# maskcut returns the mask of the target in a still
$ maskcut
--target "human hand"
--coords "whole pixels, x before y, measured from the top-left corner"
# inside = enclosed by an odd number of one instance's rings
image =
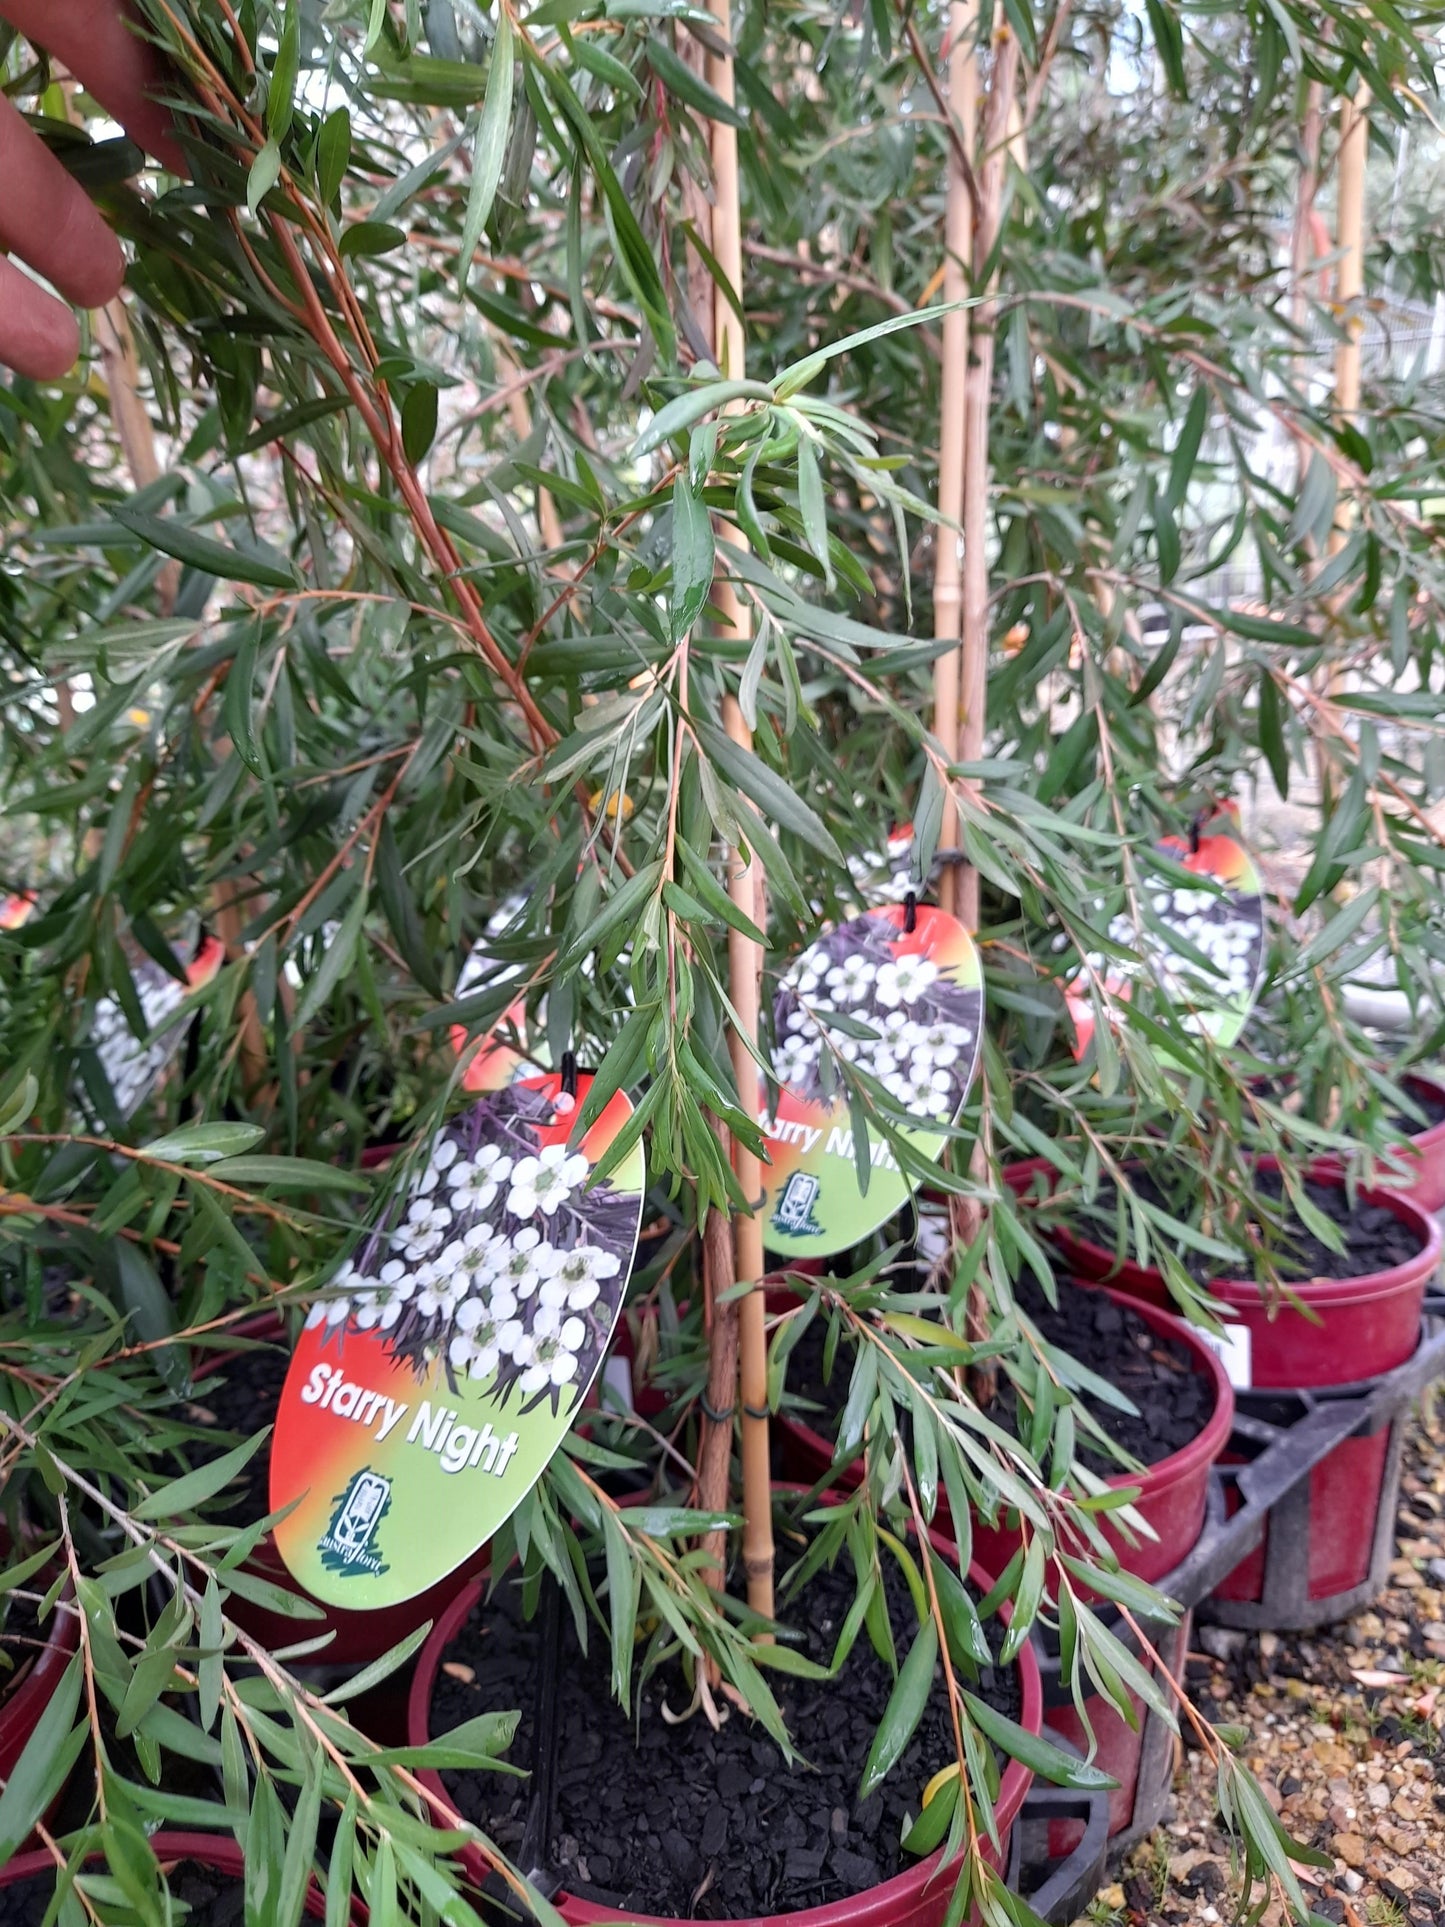
[[[7,100],[0,95],[0,364],[34,379],[57,379],[73,365],[79,351],[79,328],[70,310],[4,257],[13,254],[53,284],[68,300],[88,308],[103,306],[119,292],[125,268],[120,246],[90,200]],[[183,170],[183,160],[171,134],[168,114],[150,96],[161,77],[151,49],[134,33],[125,16],[123,0],[0,0],[0,18],[52,53],[146,150],[172,169]]]

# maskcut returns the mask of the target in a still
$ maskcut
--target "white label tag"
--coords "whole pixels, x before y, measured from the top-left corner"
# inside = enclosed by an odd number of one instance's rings
[[[1195,1327],[1195,1335],[1218,1356],[1223,1364],[1230,1383],[1235,1389],[1249,1389],[1252,1383],[1252,1332],[1248,1326],[1241,1324],[1226,1324],[1218,1335]]]
[[[613,1404],[614,1410],[618,1403],[625,1413],[634,1413],[632,1377],[630,1363],[626,1358],[613,1355],[604,1360],[602,1377],[605,1387],[614,1394],[614,1401],[604,1401]]]

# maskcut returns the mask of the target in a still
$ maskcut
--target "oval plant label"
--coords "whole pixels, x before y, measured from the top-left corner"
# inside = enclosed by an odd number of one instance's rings
[[[183,1047],[187,1028],[179,1007],[190,994],[210,983],[224,960],[224,945],[215,936],[203,935],[186,967],[184,984],[151,958],[143,958],[132,970],[132,979],[147,1029],[145,1037],[137,1036],[117,999],[107,996],[97,1002],[93,1016],[91,1038],[120,1116],[128,1119],[153,1091]]]
[[[1265,962],[1263,884],[1253,859],[1234,834],[1232,816],[1216,817],[1193,845],[1181,838],[1165,837],[1154,847],[1164,863],[1144,870],[1140,888],[1148,903],[1142,928],[1127,909],[1114,916],[1107,931],[1112,940],[1140,951],[1142,962],[1131,964],[1096,952],[1087,960],[1113,995],[1127,999],[1134,981],[1145,971],[1182,1014],[1183,1027],[1226,1048],[1238,1040],[1258,996]],[[1074,1055],[1081,1059],[1092,1040],[1095,1022],[1094,1003],[1078,976],[1065,989],[1065,1002],[1075,1030]]]
[[[774,1115],[763,1120],[771,1166],[765,1166],[761,1211],[768,1248],[789,1257],[824,1256],[846,1249],[896,1214],[914,1188],[875,1121],[864,1154],[856,1139],[848,1076],[911,1118],[900,1133],[923,1157],[936,1158],[972,1084],[981,1045],[983,994],[981,966],[972,938],[955,918],[935,908],[917,907],[911,932],[905,906],[883,906],[826,932],[794,961],[774,1001],[774,1071],[780,1089]]]
[[[446,1125],[431,1145],[427,1162],[333,1281],[337,1291],[311,1308],[279,1404],[271,1454],[271,1509],[297,1503],[275,1532],[286,1567],[314,1598],[370,1610],[408,1599],[445,1577],[487,1541],[523,1500],[561,1444],[604,1357],[635,1257],[645,1179],[642,1148],[635,1143],[616,1169],[588,1187],[592,1171],[633,1113],[626,1096],[615,1094],[577,1146],[568,1146],[571,1122],[591,1080],[583,1076],[572,1099],[556,1075],[530,1078],[490,1095]]]

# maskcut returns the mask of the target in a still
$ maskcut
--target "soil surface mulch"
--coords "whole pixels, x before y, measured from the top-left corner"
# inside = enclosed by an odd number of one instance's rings
[[[791,1766],[762,1727],[733,1709],[718,1732],[699,1714],[670,1725],[662,1709],[682,1713],[688,1696],[677,1669],[667,1668],[641,1688],[630,1719],[612,1698],[607,1644],[595,1626],[585,1657],[564,1610],[556,1804],[548,1862],[567,1890],[627,1911],[718,1920],[789,1912],[850,1897],[917,1863],[899,1841],[932,1775],[955,1756],[942,1670],[915,1735],[880,1790],[858,1799],[861,1772],[892,1686],[892,1678],[862,1632],[837,1680],[820,1684],[769,1674],[799,1758]],[[503,1583],[493,1600],[478,1607],[447,1652],[432,1707],[432,1732],[437,1735],[483,1712],[519,1708],[522,1720],[507,1759],[529,1770],[533,1763],[535,1691],[540,1661],[540,1619],[523,1620],[518,1586]],[[521,1847],[530,1796],[528,1783],[495,1774],[444,1774],[457,1807],[511,1855]],[[817,1575],[779,1617],[804,1635],[803,1651],[827,1663],[854,1595],[852,1566]],[[986,1672],[975,1690],[1012,1719],[1020,1715],[1017,1673],[1011,1668]],[[892,1559],[885,1561],[885,1582],[899,1638],[916,1623],[905,1584]]]
[[[1386,1591],[1374,1607],[1345,1623],[1299,1635],[1254,1634],[1207,1626],[1195,1628],[1187,1677],[1194,1701],[1210,1720],[1247,1727],[1246,1758],[1291,1834],[1331,1856],[1331,1870],[1299,1869],[1305,1892],[1318,1915],[1343,1927],[1445,1927],[1445,1422],[1417,1421],[1409,1440],[1398,1511],[1399,1548]],[[1176,1816],[1133,1854],[1117,1882],[1104,1889],[1085,1918],[1092,1927],[1188,1927],[1232,1918],[1229,1844],[1217,1823],[1213,1769],[1201,1750],[1189,1749],[1176,1782]],[[1276,1904],[1264,1916],[1265,1927],[1283,1927],[1285,1917]]]
[[[1388,1121],[1396,1129],[1409,1136],[1418,1136],[1445,1123],[1445,1092],[1429,1084],[1417,1084],[1407,1077],[1403,1082],[1403,1087],[1415,1106],[1428,1121],[1423,1125],[1415,1118],[1400,1112],[1391,1114]]]
[[[1280,1278],[1294,1282],[1362,1277],[1409,1262],[1422,1250],[1422,1241],[1414,1229],[1385,1205],[1351,1202],[1346,1186],[1311,1182],[1304,1187],[1311,1202],[1341,1230],[1344,1251],[1333,1251],[1288,1208],[1268,1231],[1267,1245]],[[1111,1182],[1101,1183],[1094,1203],[1079,1214],[1078,1232],[1111,1250],[1115,1242],[1117,1192]],[[1248,1261],[1241,1252],[1236,1270],[1225,1261],[1183,1248],[1179,1257],[1195,1280],[1204,1286],[1217,1279],[1245,1276]],[[1188,1208],[1168,1196],[1148,1172],[1131,1173],[1132,1185],[1142,1199],[1187,1220]],[[1283,1184],[1277,1173],[1263,1172],[1256,1179],[1256,1190],[1275,1201],[1283,1197]]]
[[[1154,1466],[1189,1444],[1206,1426],[1214,1410],[1214,1385],[1198,1371],[1188,1346],[1155,1330],[1141,1314],[1100,1291],[1060,1282],[1058,1307],[1051,1306],[1036,1282],[1027,1279],[1018,1289],[1020,1304],[1047,1341],[1123,1393],[1137,1408],[1132,1414],[1085,1397],[1080,1401],[1121,1449],[1144,1466]],[[836,1349],[831,1377],[823,1382],[826,1319],[815,1318],[788,1357],[787,1383],[790,1394],[808,1400],[815,1410],[797,1415],[831,1440],[847,1400],[853,1353],[842,1343]],[[987,1415],[1007,1431],[1018,1434],[1017,1394],[1013,1383],[1001,1372],[998,1396]],[[1078,1460],[1101,1477],[1120,1474],[1120,1462],[1082,1442]]]

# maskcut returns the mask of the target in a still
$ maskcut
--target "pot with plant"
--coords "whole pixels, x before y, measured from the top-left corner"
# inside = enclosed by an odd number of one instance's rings
[[[1183,1320],[1112,1293],[1059,1280],[1050,1299],[1033,1279],[1020,1279],[1012,1292],[1028,1340],[996,1361],[996,1385],[978,1389],[980,1417],[1029,1448],[1046,1451],[1061,1407],[1070,1408],[1067,1437],[1054,1441],[1051,1483],[1088,1496],[1111,1491],[1125,1510],[1099,1512],[1094,1523],[1122,1573],[1159,1583],[1188,1555],[1203,1530],[1210,1468],[1228,1443],[1234,1412],[1234,1395],[1218,1357]],[[839,1424],[855,1422],[853,1349],[839,1344],[835,1320],[805,1319],[796,1339],[783,1316],[776,1350],[787,1359],[785,1405],[778,1424],[785,1458],[803,1476],[857,1481],[863,1474],[866,1439],[855,1438],[852,1463],[840,1465]],[[1156,1817],[1168,1785],[1138,1787],[1145,1706],[1135,1694],[1127,1718],[1095,1693],[1076,1709],[1066,1688],[1047,1715],[1052,1729],[1085,1750],[1098,1741],[1090,1757],[1118,1782],[1109,1798],[1111,1836],[1131,1831],[1138,1815]],[[1019,1512],[996,1490],[971,1528],[973,1555],[992,1571],[1004,1572],[1025,1542]],[[1170,1671],[1187,1646],[1188,1621],[1174,1625],[1166,1615],[1149,1632]],[[909,1343],[907,1319],[891,1332],[888,1308],[874,1312],[871,1341],[881,1363],[882,1347]],[[1077,1556],[1089,1548],[1063,1517],[1051,1521],[1059,1546]],[[1052,1849],[1066,1852],[1079,1832],[1070,1822],[1050,1826]],[[936,1257],[927,1214],[920,1246]],[[944,1495],[939,1520],[947,1530],[951,1517]]]
[[[248,1896],[245,1853],[234,1839],[218,1834],[164,1830],[152,1835],[149,1846],[160,1868],[171,1905],[214,1927],[241,1927],[256,1896]],[[8,1927],[40,1927],[53,1912],[57,1882],[56,1856],[47,1848],[38,1848],[14,1856],[0,1870],[0,1916]],[[328,1912],[323,1890],[313,1877],[297,1899],[307,1919],[327,1920]],[[364,1917],[360,1909],[352,1905],[346,1917],[358,1922]],[[97,1860],[96,1872],[102,1871],[104,1863]]]
[[[1130,1236],[1123,1191],[1109,1183],[1053,1233],[1068,1262],[1086,1274],[1156,1303],[1177,1286],[1209,1301],[1222,1322],[1226,1355],[1240,1399],[1268,1402],[1288,1395],[1345,1397],[1404,1363],[1420,1343],[1422,1295],[1440,1266],[1439,1226],[1417,1205],[1393,1190],[1357,1190],[1331,1160],[1288,1173],[1275,1159],[1262,1158],[1212,1220],[1203,1219],[1197,1175],[1161,1158],[1125,1174],[1129,1191],[1142,1205],[1157,1265],[1124,1257]],[[1310,1475],[1306,1603],[1301,1609],[1327,1618],[1334,1600],[1356,1597],[1371,1571],[1377,1521],[1390,1505],[1390,1429],[1342,1442]],[[1245,1603],[1261,1599],[1269,1540],[1217,1589],[1217,1598]],[[1252,1252],[1250,1275],[1228,1254],[1242,1245]]]

